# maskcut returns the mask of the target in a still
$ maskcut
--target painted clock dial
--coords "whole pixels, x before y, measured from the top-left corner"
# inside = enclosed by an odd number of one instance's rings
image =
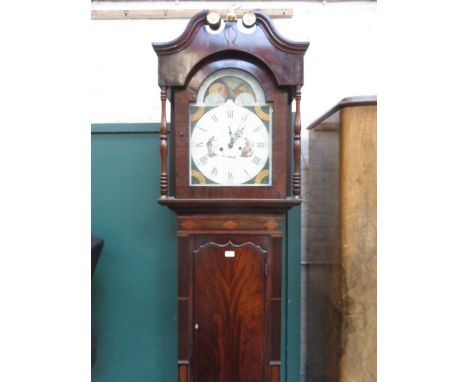
[[[253,77],[244,72],[233,69],[227,69],[216,72],[206,80],[199,90],[197,105],[190,105],[190,186],[271,186],[271,107],[265,103],[262,89]]]
[[[231,186],[242,185],[260,185],[265,177],[269,182],[269,163],[271,142],[269,128],[255,113],[247,107],[240,107],[229,101],[227,103],[210,109],[196,122],[192,125],[190,146],[192,171],[192,178],[198,179],[198,184]],[[198,170],[199,174],[193,173]]]

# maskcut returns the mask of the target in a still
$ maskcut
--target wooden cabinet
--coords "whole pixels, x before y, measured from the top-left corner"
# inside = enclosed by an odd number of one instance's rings
[[[307,183],[309,187],[307,201],[308,216],[306,241],[308,250],[304,260],[307,293],[305,310],[307,345],[307,381],[349,381],[372,382],[376,380],[376,139],[376,97],[356,97],[345,99],[309,127],[309,167]]]

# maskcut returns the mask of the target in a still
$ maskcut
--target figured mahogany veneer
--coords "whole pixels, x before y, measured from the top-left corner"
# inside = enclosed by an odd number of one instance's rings
[[[230,381],[263,380],[264,372],[265,351],[264,346],[266,334],[265,327],[265,268],[267,251],[250,242],[235,244],[229,240],[227,243],[209,242],[193,251],[194,273],[193,308],[195,325],[193,351],[194,357],[198,362],[194,363],[195,379],[201,381]],[[236,255],[232,258],[224,256],[224,251],[232,251]]]
[[[247,214],[203,215],[197,214],[183,214],[178,217],[179,259],[179,379],[186,381],[186,375],[192,375],[191,381],[220,381],[257,382],[274,380],[273,376],[279,373],[280,362],[281,270],[282,235],[284,215],[271,213],[254,216]],[[234,251],[234,257],[225,257],[225,251]]]
[[[300,90],[303,83],[303,57],[309,44],[292,42],[279,35],[269,18],[259,12],[255,12],[256,24],[247,34],[238,27],[237,20],[224,20],[224,26],[216,33],[209,33],[206,19],[207,12],[201,12],[192,18],[183,34],[172,42],[152,45],[158,56],[162,106],[161,133],[161,196],[158,202],[177,212],[178,230],[178,377],[180,382],[280,382],[281,287],[282,245],[285,215],[290,208],[300,204]],[[201,84],[214,72],[226,68],[246,71],[258,81],[272,110],[271,186],[238,186],[226,187],[190,186],[189,119],[189,105],[195,102]],[[166,97],[171,103],[171,132],[167,134],[166,111]],[[296,101],[296,120],[292,123],[291,102]],[[165,166],[168,153],[169,172]]]
[[[226,28],[221,33],[215,34],[210,33],[205,29],[207,12],[203,11],[193,17],[180,37],[167,43],[154,43],[153,47],[159,58],[159,84],[174,87],[185,86],[190,74],[194,72],[203,60],[218,53],[225,54],[230,52],[233,57],[237,51],[246,56],[250,56],[264,62],[266,67],[270,69],[274,76],[277,84],[281,86],[294,86],[303,84],[303,56],[309,45],[308,42],[294,42],[284,38],[279,34],[268,16],[260,12],[255,12],[257,28],[253,34],[240,33],[234,25],[237,21],[226,21]]]

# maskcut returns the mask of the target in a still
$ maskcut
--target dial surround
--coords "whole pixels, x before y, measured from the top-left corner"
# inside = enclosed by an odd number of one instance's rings
[[[216,107],[201,109],[205,113],[197,120],[200,107],[192,107],[191,120],[190,159],[190,186],[271,186],[271,110],[269,106],[250,106],[242,107],[229,100],[224,104]]]

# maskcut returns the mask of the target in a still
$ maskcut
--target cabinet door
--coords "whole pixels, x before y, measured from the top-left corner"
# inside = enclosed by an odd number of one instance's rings
[[[194,382],[264,382],[265,350],[265,263],[267,259],[267,252],[252,243],[237,244],[218,244],[211,242],[202,246],[193,253],[194,269],[194,341],[193,346]]]

